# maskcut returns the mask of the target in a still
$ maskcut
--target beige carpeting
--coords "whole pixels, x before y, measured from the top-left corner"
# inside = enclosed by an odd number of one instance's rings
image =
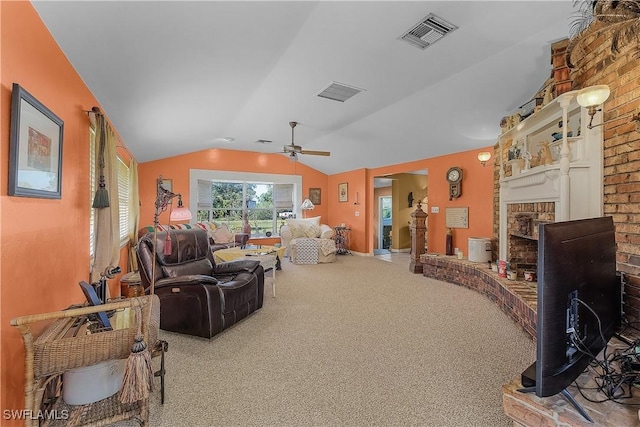
[[[150,422],[151,426],[436,426],[512,426],[502,410],[500,386],[520,374],[535,359],[535,346],[525,333],[485,297],[467,289],[409,273],[407,253],[387,256],[391,263],[375,257],[340,255],[334,264],[294,265],[285,259],[282,271],[277,272],[277,298],[271,297],[271,272],[266,277],[264,307],[248,318],[210,340],[161,331],[161,338],[168,341],[165,404],[160,406],[159,391],[152,396]]]

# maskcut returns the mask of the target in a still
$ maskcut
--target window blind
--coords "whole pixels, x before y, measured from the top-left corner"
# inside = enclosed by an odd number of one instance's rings
[[[126,244],[129,239],[129,201],[130,193],[129,170],[128,166],[118,155],[117,159],[118,191],[119,221],[119,228],[120,226],[119,234],[121,245]]]
[[[294,187],[293,184],[274,184],[273,189],[274,204],[276,209],[289,209],[293,210],[293,191]]]
[[[199,178],[198,183],[198,193],[197,203],[198,207],[211,208],[213,202],[212,199],[212,185],[213,185],[212,181],[200,180]]]
[[[89,154],[89,207],[90,211],[89,222],[89,250],[90,256],[92,259],[94,255],[95,213],[95,209],[92,208],[93,199],[95,195],[96,187],[96,148],[95,131],[94,126],[90,127]]]

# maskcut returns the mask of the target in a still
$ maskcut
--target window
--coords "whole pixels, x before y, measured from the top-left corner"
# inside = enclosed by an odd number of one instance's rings
[[[290,196],[288,203],[280,203],[277,208],[274,202],[274,188],[288,187],[289,191],[284,192],[292,195],[292,184],[254,183],[244,182],[206,181],[200,180],[198,187],[203,196],[198,202],[197,217],[199,221],[212,221],[225,223],[232,232],[241,232],[243,228],[243,218],[247,219],[252,229],[251,236],[265,236],[269,233],[277,234],[279,224],[278,220],[286,217],[293,210],[293,203]]]
[[[129,239],[129,216],[130,180],[129,169],[128,165],[118,156],[117,161],[118,197],[119,221],[119,235],[121,248],[127,244]],[[92,206],[96,188],[96,137],[95,130],[92,126],[90,129],[89,154],[89,205],[90,209],[89,230],[89,252],[92,259],[94,255],[96,210]]]
[[[94,252],[94,242],[95,238],[94,234],[95,230],[95,209],[92,208],[93,200],[95,194],[96,182],[96,141],[95,136],[96,136],[94,127],[90,127],[89,156],[89,206],[90,210],[89,231],[89,250],[90,256],[93,260]]]
[[[117,161],[118,190],[119,216],[119,234],[121,247],[127,244],[129,240],[129,216],[130,178],[128,165],[118,156]]]
[[[191,187],[197,186],[197,191],[191,191],[192,196],[191,205],[197,206],[196,215],[197,221],[209,221],[225,223],[232,232],[241,232],[243,227],[243,218],[246,217],[252,229],[251,236],[277,235],[280,227],[286,218],[295,217],[295,200],[300,200],[301,177],[296,176],[206,171],[191,170]]]

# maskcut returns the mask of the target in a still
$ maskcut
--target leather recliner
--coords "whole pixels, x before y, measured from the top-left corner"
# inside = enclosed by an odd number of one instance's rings
[[[150,233],[140,238],[136,247],[141,281],[146,293],[150,292],[151,279],[155,273],[154,293],[158,295],[161,304],[160,321],[160,328],[169,331],[209,338],[248,316],[263,305],[264,287],[264,270],[257,260],[245,259],[215,264],[206,230],[200,229],[169,230],[171,250],[169,255],[165,255],[167,231],[157,232],[155,267],[153,262],[154,234]]]

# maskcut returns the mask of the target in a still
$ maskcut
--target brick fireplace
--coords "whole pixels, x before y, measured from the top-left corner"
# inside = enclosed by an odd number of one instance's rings
[[[555,218],[555,202],[531,202],[529,203],[516,203],[507,205],[507,231],[508,235],[507,244],[507,260],[510,264],[511,269],[517,271],[519,277],[523,277],[523,270],[536,270],[537,266],[537,235],[538,223],[554,222]]]

